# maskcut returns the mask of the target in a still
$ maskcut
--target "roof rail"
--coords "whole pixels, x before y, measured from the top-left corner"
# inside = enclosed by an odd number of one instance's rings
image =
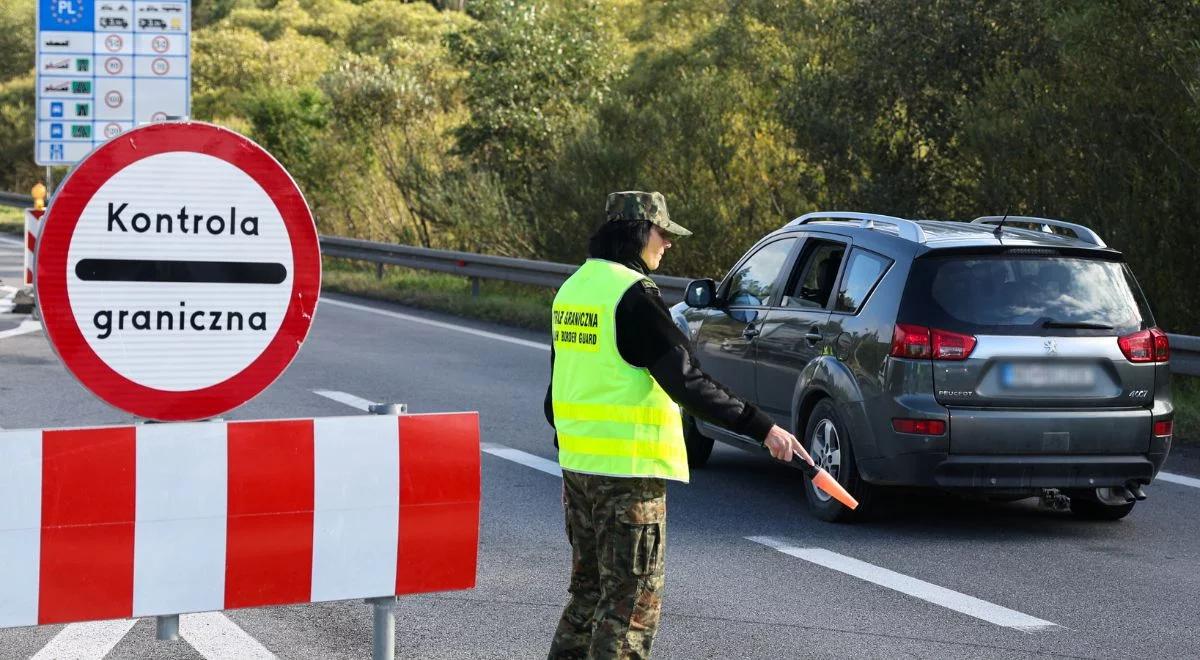
[[[806,214],[790,222],[789,226],[795,226],[824,221],[858,221],[858,226],[867,229],[875,229],[875,224],[884,224],[896,227],[898,234],[902,238],[919,243],[926,243],[925,231],[914,221],[902,218],[878,214],[855,212],[825,212],[821,211]]]
[[[1104,248],[1108,247],[1104,241],[1091,229],[1082,225],[1065,221],[1031,216],[1021,216],[1009,215],[1007,216],[985,216],[974,219],[971,224],[999,225],[1001,221],[1008,222],[1029,223],[1062,228],[1072,231],[1077,239]]]

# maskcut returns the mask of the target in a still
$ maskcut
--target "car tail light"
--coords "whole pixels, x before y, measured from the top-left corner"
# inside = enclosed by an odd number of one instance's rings
[[[930,332],[928,328],[921,326],[905,324],[895,324],[890,355],[894,357],[911,358],[929,358],[932,354]]]
[[[931,330],[933,358],[941,360],[964,360],[970,355],[976,344],[976,338],[972,336],[938,329]]]
[[[1169,358],[1169,340],[1164,332],[1157,327],[1143,330],[1127,335],[1118,338],[1118,344],[1122,352],[1129,361],[1135,363],[1166,362]]]
[[[944,435],[947,424],[941,420],[893,418],[892,423],[893,429],[898,432],[902,433],[922,435]]]
[[[1173,420],[1161,420],[1154,422],[1153,431],[1154,436],[1159,437],[1171,436],[1173,433]]]
[[[974,336],[909,324],[895,324],[890,355],[894,357],[947,360],[964,360],[972,353],[977,341]]]
[[[1169,359],[1169,340],[1165,332],[1156,327],[1149,330],[1153,338],[1154,350],[1154,358],[1156,362],[1167,362]]]

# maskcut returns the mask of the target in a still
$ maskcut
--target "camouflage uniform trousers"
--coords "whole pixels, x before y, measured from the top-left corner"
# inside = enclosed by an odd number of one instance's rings
[[[571,596],[558,625],[549,654],[550,659],[648,658],[661,615],[666,537],[666,485],[664,479],[614,477],[585,474],[564,470],[564,499],[567,535],[572,548],[573,565],[569,591]]]

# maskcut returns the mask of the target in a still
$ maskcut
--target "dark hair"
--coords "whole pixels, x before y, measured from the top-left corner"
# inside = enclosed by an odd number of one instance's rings
[[[651,223],[645,220],[619,220],[604,222],[589,239],[588,250],[588,257],[624,263],[640,259],[641,252],[649,242]]]

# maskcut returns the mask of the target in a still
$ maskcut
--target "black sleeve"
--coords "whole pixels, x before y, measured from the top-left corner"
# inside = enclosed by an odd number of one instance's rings
[[[616,329],[618,349],[622,357],[632,366],[647,368],[664,391],[689,414],[762,442],[774,424],[768,416],[752,404],[740,398],[703,371],[691,351],[689,340],[675,324],[657,288],[651,283],[639,283],[634,285],[622,298],[616,309]]]

